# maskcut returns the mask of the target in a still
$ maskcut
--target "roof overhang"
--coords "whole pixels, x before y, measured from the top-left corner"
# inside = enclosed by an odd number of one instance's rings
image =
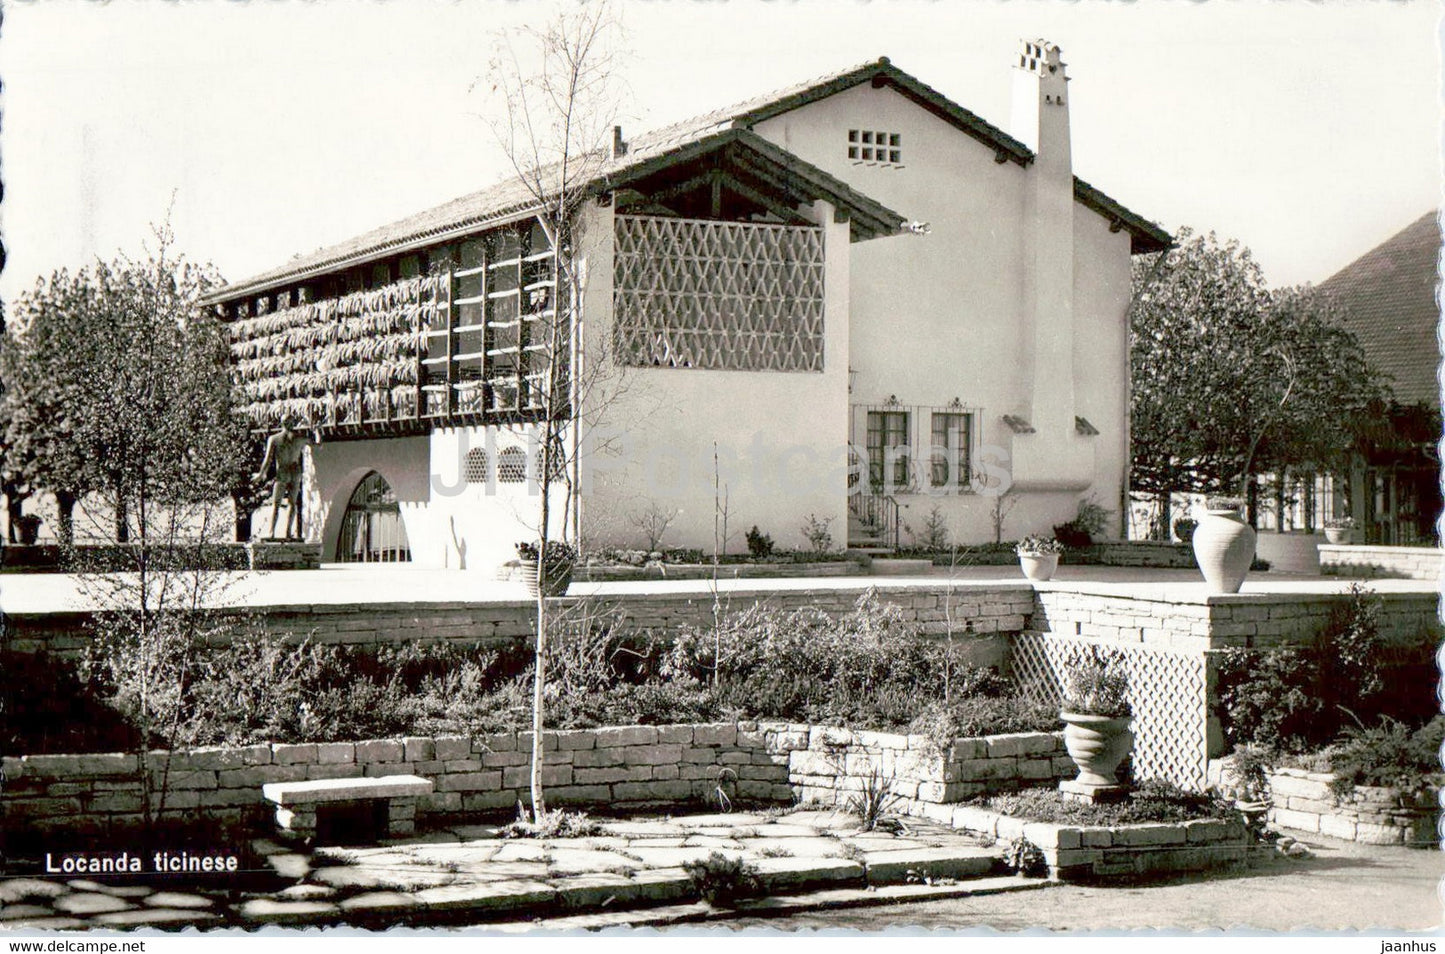
[[[900,233],[906,221],[902,215],[851,187],[830,174],[744,128],[728,128],[617,171],[601,175],[591,188],[599,193],[635,186],[671,169],[705,164],[716,157],[741,166],[775,190],[781,199],[797,204],[825,201],[832,205],[837,216],[849,221],[851,240],[860,241]]]
[[[723,154],[748,166],[757,176],[773,184],[780,196],[797,203],[825,200],[832,205],[838,218],[848,220],[853,242],[899,233],[906,221],[903,216],[816,167],[744,128],[725,128],[711,134],[633,156],[622,156],[604,163],[585,188],[589,193],[599,196],[634,185],[675,167],[700,164]],[[204,299],[205,304],[217,304],[309,281],[321,276],[485,231],[530,217],[543,205],[526,188],[504,182],[499,186],[374,231],[345,244],[305,256],[296,262],[221,288]]]

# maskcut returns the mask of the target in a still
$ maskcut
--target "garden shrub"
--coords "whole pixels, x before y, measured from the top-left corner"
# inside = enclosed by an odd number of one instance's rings
[[[835,722],[881,728],[908,726],[929,701],[944,698],[945,672],[954,687],[974,686],[974,694],[1000,694],[1005,685],[996,675],[965,665],[962,647],[924,636],[903,619],[901,611],[866,593],[847,616],[835,619],[814,608],[786,611],[759,605],[724,618],[716,632],[709,628],[685,628],[674,643],[664,672],[671,678],[688,677],[712,688],[718,706],[794,721]]]
[[[1221,720],[1227,740],[1236,745],[1253,745],[1277,753],[1302,753],[1327,744],[1357,720],[1371,721],[1383,715],[1417,725],[1429,719],[1429,699],[1422,693],[1389,694],[1383,668],[1387,657],[1379,631],[1380,599],[1365,586],[1352,584],[1346,601],[1334,607],[1320,637],[1312,646],[1270,651],[1228,650],[1220,656],[1219,685]],[[1433,682],[1435,673],[1418,661],[1409,672]]]
[[[762,533],[756,524],[744,535],[750,556],[757,558],[767,557],[771,555],[774,547],[774,542],[770,535]]]
[[[506,839],[557,838],[581,838],[601,836],[607,834],[606,826],[590,818],[586,812],[563,809],[546,810],[537,821],[531,821],[524,808],[519,807],[517,820],[497,830],[498,837]]]
[[[1445,716],[1437,715],[1430,723],[1415,730],[1396,720],[1385,717],[1374,725],[1347,727],[1340,743],[1323,753],[1328,761],[1328,770],[1335,773],[1334,789],[1342,794],[1357,785],[1392,787],[1406,791],[1424,791],[1437,786],[1442,773],[1441,747],[1445,742]]]
[[[1321,744],[1333,736],[1335,730],[1322,695],[1314,655],[1302,649],[1288,649],[1269,652],[1232,649],[1221,654],[1219,661],[1219,695],[1223,729],[1228,741],[1235,745],[1249,745],[1277,751],[1296,752]]]
[[[700,861],[687,862],[682,865],[694,888],[704,900],[713,905],[730,906],[739,900],[757,896],[764,892],[759,870],[755,865],[738,858],[731,858],[719,851],[712,851],[707,858]]]
[[[908,726],[908,733],[925,735],[939,751],[947,748],[954,739],[996,734],[1048,731],[1060,729],[1059,708],[1056,704],[1042,703],[1015,696],[983,696],[964,697],[946,704],[941,702],[929,703]]]
[[[868,595],[839,620],[813,608],[789,612],[758,606],[724,618],[715,636],[711,627],[687,629],[672,643],[623,627],[617,617],[560,617],[550,638],[545,697],[547,725],[563,729],[627,723],[659,724],[753,718],[839,723],[877,730],[933,725],[942,737],[1055,728],[1055,712],[1020,701],[996,671],[967,666],[963,644],[924,636],[894,608]],[[404,735],[497,732],[531,725],[531,648],[521,643],[500,651],[438,642],[359,647],[296,642],[279,635],[243,631],[228,644],[197,652],[179,682],[179,721],[174,739],[152,740],[152,745],[248,744],[258,742],[316,742]],[[5,724],[24,727],[26,738],[11,737],[8,752],[117,750],[139,740],[131,721],[107,708],[116,691],[97,669],[90,680],[57,675],[35,657],[21,657],[13,672],[32,664],[45,672],[10,686],[46,686],[70,677],[72,690],[35,697],[11,712],[57,711],[61,718],[19,717]],[[64,698],[84,710],[78,718],[65,718],[56,708]],[[108,726],[125,736],[97,734],[96,726]]]
[[[1174,822],[1199,819],[1234,819],[1239,815],[1230,802],[1209,794],[1188,791],[1162,779],[1141,780],[1126,801],[1115,803],[1086,803],[1068,799],[1055,787],[1038,787],[989,797],[982,803],[993,811],[1038,822],[1095,826]]]

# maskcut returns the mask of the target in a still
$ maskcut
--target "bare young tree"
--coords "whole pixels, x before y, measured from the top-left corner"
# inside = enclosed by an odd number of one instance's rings
[[[677,508],[666,507],[653,500],[645,509],[629,514],[628,521],[642,534],[646,541],[646,548],[649,553],[660,551],[666,533],[680,512]]]
[[[536,425],[538,504],[536,512],[538,576],[536,610],[530,791],[533,822],[542,822],[546,809],[542,783],[545,669],[548,626],[548,581],[553,524],[560,521],[563,535],[577,534],[582,408],[585,403],[581,313],[584,280],[578,254],[591,188],[608,158],[613,124],[619,112],[614,75],[618,66],[619,26],[606,2],[594,2],[566,8],[541,27],[526,27],[501,33],[484,81],[494,100],[490,125],[518,183],[528,193],[554,255],[554,300],[528,303],[543,313],[542,340],[532,342],[542,380],[531,397],[541,419]],[[553,483],[561,487],[561,501],[553,500]]]

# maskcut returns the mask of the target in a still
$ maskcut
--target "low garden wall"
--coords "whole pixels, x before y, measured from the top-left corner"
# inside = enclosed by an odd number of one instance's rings
[[[945,752],[931,746],[924,737],[775,722],[743,722],[687,725],[625,726],[547,732],[542,777],[549,804],[607,810],[666,805],[719,805],[718,789],[732,802],[790,802],[799,799],[842,805],[876,773],[899,798],[893,809],[910,809],[1047,782],[1076,773],[1063,750],[1062,733],[1029,733],[954,740]],[[528,799],[531,733],[508,732],[473,736],[414,737],[349,742],[203,747],[175,753],[153,752],[149,758],[153,779],[165,772],[164,815],[225,824],[264,824],[261,786],[273,782],[415,774],[435,781],[435,793],[418,799],[419,824],[484,815],[509,816],[517,803]],[[131,828],[141,823],[143,794],[136,754],[4,757],[0,810],[8,832],[95,834]]]
[[[418,799],[418,819],[510,814],[517,802],[529,799],[531,733],[506,732],[474,736],[415,737],[347,742],[207,747],[172,753],[158,752],[150,756],[153,778],[168,770],[164,803],[166,813],[228,823],[253,823],[262,819],[261,785],[273,782],[415,774],[435,781],[435,793]],[[549,803],[604,808],[704,802],[719,786],[735,801],[791,802],[786,724],[737,723],[611,727],[547,732],[542,779]],[[137,758],[133,753],[94,755],[42,755],[3,759],[5,785],[0,797],[6,830],[98,832],[135,826],[142,820],[142,793]]]
[[[1085,547],[1066,549],[1060,560],[1064,565],[1086,565],[1191,569],[1198,567],[1189,544],[1155,541],[1117,541],[1098,542]],[[927,559],[937,566],[1002,566],[1017,565],[1018,559],[1013,544],[985,544],[944,551],[901,551],[899,556]]]
[[[898,799],[901,807],[912,809],[923,803],[950,803],[984,793],[1003,792],[1075,776],[1078,770],[1065,751],[1062,732],[1017,733],[975,738],[957,738],[944,750],[926,736],[811,727],[804,745],[795,745],[788,754],[789,780],[802,801],[844,806],[869,784],[885,783]],[[770,752],[781,747],[769,739]],[[791,741],[802,741],[793,731]]]
[[[535,607],[531,600],[479,603],[445,602],[267,606],[254,614],[254,625],[263,631],[332,644],[370,645],[414,641],[448,641],[499,647],[525,641],[532,636]],[[838,617],[852,610],[860,596],[872,589],[883,602],[899,607],[904,618],[931,635],[947,633],[951,614],[959,641],[970,640],[970,665],[1002,667],[1008,651],[1008,636],[1023,630],[1034,603],[1033,591],[1024,580],[1016,584],[961,587],[887,585],[728,592],[721,596],[724,612],[738,611],[757,602],[787,610],[813,607]],[[641,593],[595,600],[597,614],[619,614],[630,628],[671,636],[684,626],[711,625],[714,603],[709,593]],[[88,645],[89,613],[8,613],[4,621],[7,648],[19,652],[45,652],[76,659]]]
[[[1025,839],[1040,848],[1054,878],[1083,881],[1114,878],[1130,878],[1161,873],[1209,870],[1246,862],[1251,840],[1242,822],[1211,819],[1102,827],[1033,822],[972,806],[935,806],[924,809],[924,814],[957,828],[1005,840]]]
[[[1283,647],[1311,641],[1324,626],[1333,607],[1346,604],[1349,594],[1293,593],[1192,594],[1144,584],[1135,587],[1136,595],[1090,590],[1086,585],[1042,584],[1038,589],[1031,628],[1039,631],[1180,650]],[[1376,593],[1381,605],[1380,634],[1388,642],[1410,645],[1439,629],[1439,598],[1436,593]]]
[[[754,564],[741,563],[723,564],[716,568],[716,578],[720,580],[744,579],[815,578],[832,578],[863,575],[865,571],[853,560],[823,562]],[[646,564],[641,566],[619,565],[580,565],[574,568],[573,580],[591,582],[647,580],[710,580],[714,578],[714,568],[709,564]],[[498,579],[521,582],[521,566],[503,566],[497,573]]]
[[[74,564],[97,571],[134,569],[137,561],[135,544],[81,544],[71,549],[53,544],[21,545],[9,544],[0,549],[0,571],[11,573],[50,573],[71,572]],[[249,543],[233,542],[208,544],[203,548],[206,569],[246,570],[315,569],[320,566],[321,544],[292,541],[258,541]],[[166,566],[195,567],[199,558],[195,546],[178,546],[174,548],[151,544],[149,559]]]
[[[1337,545],[1322,544],[1319,548],[1320,570],[1327,575],[1372,578],[1400,578],[1439,581],[1445,569],[1445,550],[1437,548],[1389,546]]]
[[[1197,567],[1191,544],[1157,541],[1107,541],[1095,544],[1084,551],[1089,557],[1089,562],[1107,566],[1193,569]]]
[[[1321,834],[1368,844],[1437,847],[1440,843],[1438,794],[1434,792],[1403,792],[1398,789],[1372,786],[1356,786],[1347,794],[1338,794],[1332,790],[1333,775],[1280,767],[1269,773],[1272,806],[1269,816],[1271,822],[1281,827]]]

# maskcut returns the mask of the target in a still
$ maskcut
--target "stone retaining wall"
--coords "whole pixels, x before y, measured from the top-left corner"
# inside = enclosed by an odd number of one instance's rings
[[[1321,571],[1327,575],[1374,578],[1403,578],[1436,581],[1440,580],[1445,569],[1445,551],[1440,548],[1322,544],[1319,548]]]
[[[332,778],[415,774],[435,781],[435,793],[417,799],[421,824],[427,816],[508,815],[519,800],[528,800],[531,733],[507,732],[473,737],[417,737],[349,742],[208,747],[173,753],[151,753],[153,778],[169,767],[165,812],[228,823],[253,822],[262,817],[261,786],[267,783]],[[791,802],[787,746],[768,742],[788,732],[786,724],[741,722],[693,725],[627,726],[547,732],[542,778],[550,804],[605,807],[704,802],[719,784],[732,800]],[[3,759],[5,782],[0,801],[8,831],[100,831],[137,825],[142,817],[142,793],[136,755],[42,755]]]
[[[1189,569],[1198,567],[1190,544],[1156,541],[1107,541],[1095,544],[1084,551],[1090,554],[1090,562],[1108,566],[1171,568]]]
[[[942,750],[926,736],[848,730],[828,727],[812,727],[805,740],[796,733],[805,727],[790,727],[789,779],[801,800],[842,806],[870,785],[886,785],[901,807],[910,810],[923,803],[949,803],[987,792],[1009,791],[1032,785],[1048,784],[1077,774],[1077,769],[1065,751],[1062,732],[1017,733],[976,738],[958,738]],[[770,751],[778,744],[769,739]]]
[[[955,740],[945,754],[931,748],[923,737],[774,722],[744,722],[687,725],[625,726],[547,732],[542,779],[549,804],[605,809],[685,804],[718,806],[718,788],[733,802],[791,802],[798,797],[842,804],[877,768],[907,809],[1049,781],[1075,773],[1063,750],[1061,733],[1033,733]],[[509,815],[517,802],[529,799],[531,733],[507,732],[474,736],[413,737],[348,742],[206,747],[176,753],[154,752],[148,757],[154,779],[168,770],[163,814],[230,824],[264,822],[261,786],[273,782],[415,774],[435,782],[435,793],[417,799],[418,820]],[[142,819],[142,792],[137,756],[130,754],[4,757],[0,810],[7,831],[96,833],[136,826]]]
[[[515,601],[482,603],[448,602],[270,606],[255,614],[255,624],[265,631],[327,643],[369,645],[410,641],[446,641],[498,647],[528,640],[532,635],[534,603],[521,597]],[[972,587],[861,585],[854,587],[730,592],[723,595],[724,611],[738,611],[758,603],[789,610],[814,607],[836,616],[850,612],[863,594],[872,588],[881,601],[900,607],[903,617],[930,634],[947,633],[951,613],[959,642],[969,641],[971,665],[999,667],[1007,656],[1009,634],[1021,631],[1033,606],[1033,591],[1022,583]],[[713,607],[710,593],[661,593],[609,597],[595,601],[597,614],[618,614],[629,627],[671,636],[682,627],[711,624]],[[7,614],[4,621],[9,649],[20,652],[47,652],[75,659],[88,646],[88,613],[47,613],[43,614]]]
[[[1362,843],[1435,847],[1440,845],[1438,796],[1434,792],[1408,793],[1392,788],[1357,785],[1348,795],[1338,795],[1330,788],[1334,775],[1280,767],[1269,774],[1272,804],[1269,816],[1271,822],[1281,827],[1322,834]]]
[[[1023,838],[1040,848],[1054,877],[1072,881],[1135,877],[1170,872],[1198,871],[1245,863],[1251,842],[1242,822],[1211,819],[1105,827],[1032,822],[971,806],[927,806],[924,815],[951,824],[954,828],[991,836],[1002,841]]]
[[[1311,641],[1325,625],[1334,606],[1346,603],[1349,595],[1270,593],[1226,595],[1175,595],[1162,588],[1140,583],[1137,595],[1089,591],[1064,584],[1040,584],[1030,628],[1041,631],[1178,650],[1282,647]],[[1439,597],[1428,593],[1379,593],[1381,635],[1386,641],[1400,645],[1431,641],[1439,628]]]

